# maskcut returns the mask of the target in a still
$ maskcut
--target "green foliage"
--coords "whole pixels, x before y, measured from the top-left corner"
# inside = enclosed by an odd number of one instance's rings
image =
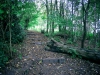
[[[15,25],[17,26],[13,26],[12,29],[12,43],[14,43],[14,44],[22,42],[26,34],[23,28],[22,29],[20,25]],[[9,43],[10,34],[9,36],[10,32],[8,30],[6,33],[6,41],[7,39]]]
[[[45,32],[45,30],[41,30],[41,33],[44,34]]]
[[[93,33],[89,33],[87,36],[88,41],[89,40],[93,40],[94,36],[93,37]]]
[[[21,16],[20,25],[26,28],[27,30],[30,26],[31,27],[38,23],[37,21],[38,15],[38,13],[35,3],[26,2],[21,4],[20,2],[20,6],[21,10],[18,10],[20,11],[16,14],[19,15],[20,18]]]
[[[8,60],[7,54],[6,56],[5,54],[1,49],[0,51],[0,67],[5,67],[5,65]]]
[[[68,26],[67,24],[68,27],[73,27],[73,24],[71,19],[69,19],[67,20],[68,24],[67,22]]]
[[[72,55],[72,59],[73,58],[77,57],[78,54],[75,49],[69,48],[68,53]]]
[[[68,38],[66,42],[68,44],[73,44],[72,39],[70,38]]]
[[[13,54],[13,59],[14,57],[17,52],[17,50],[16,49],[12,47],[11,51],[10,52],[9,44],[5,42],[1,41],[0,42],[0,72],[3,71],[3,68],[6,68],[7,64],[8,61],[9,63],[9,61],[12,57]]]
[[[0,9],[0,15],[4,13],[4,11]]]
[[[5,67],[7,60],[8,62],[9,56],[6,55],[8,55],[8,51],[5,51],[8,49],[8,45],[3,42],[0,42],[0,67],[2,67],[0,68]],[[0,70],[1,70],[2,69],[0,69]]]
[[[100,42],[99,43],[98,41],[97,46],[100,47]]]
[[[22,59],[22,54],[21,53],[18,55],[19,59]]]
[[[23,28],[19,25],[15,26],[12,28],[13,33],[12,36],[12,43],[17,43],[22,42],[26,34]]]
[[[51,35],[47,33],[43,34],[47,37],[49,37]]]
[[[58,42],[60,42],[60,37],[55,37],[54,39]]]
[[[25,33],[24,29],[25,25],[20,25],[20,21],[22,21],[19,19],[23,19],[21,17],[25,16],[23,17],[28,17],[23,14],[29,10],[25,11],[21,11],[27,7],[22,8],[24,7],[22,7],[24,3],[20,2],[16,0],[17,1],[9,1],[9,3],[5,0],[2,1],[0,1],[0,73],[3,67],[6,67],[6,65],[10,58],[11,59],[16,54],[17,50],[13,48],[13,44],[17,43],[15,44],[17,44],[23,41],[24,37],[25,37]],[[11,41],[12,46],[12,47],[9,46],[9,42]],[[10,28],[11,30],[11,40],[10,39]],[[34,11],[36,10],[31,10]],[[10,2],[10,6],[9,4]]]
[[[70,30],[65,30],[67,31],[63,30],[59,32],[54,33],[56,34],[54,35],[60,35],[58,34],[69,36],[67,38],[71,37],[72,33]]]

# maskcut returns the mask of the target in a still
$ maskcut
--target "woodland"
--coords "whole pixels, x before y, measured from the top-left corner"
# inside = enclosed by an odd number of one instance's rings
[[[36,38],[34,39],[38,38],[34,36],[38,36],[42,39],[44,39],[43,36],[44,36],[49,40],[46,40],[43,42],[42,43],[46,42],[44,48],[47,51],[54,52],[54,54],[59,53],[65,54],[69,54],[71,58],[79,58],[78,60],[82,59],[83,60],[91,61],[94,63],[100,64],[100,2],[99,0],[4,0],[0,1],[0,74],[2,74],[7,66],[9,66],[11,60],[12,60],[18,57],[21,61],[24,54],[24,53],[23,49],[20,53],[20,48],[23,43],[28,37],[35,37],[30,40],[37,41],[33,39]],[[31,75],[45,75],[43,74],[28,74]],[[41,45],[41,43],[37,42],[34,44]],[[69,74],[72,75],[79,75],[77,74]],[[25,45],[28,45],[28,43],[25,43]],[[23,75],[28,75],[26,74],[20,74]],[[41,64],[41,61],[38,62]],[[99,66],[99,71],[100,69],[100,65]],[[32,47],[30,44],[30,48]],[[15,75],[17,74],[13,74],[11,75]],[[85,74],[82,74],[82,75],[86,75]],[[96,75],[95,72],[94,75]],[[90,74],[86,74],[87,75],[89,75]],[[98,75],[100,74],[99,72]]]

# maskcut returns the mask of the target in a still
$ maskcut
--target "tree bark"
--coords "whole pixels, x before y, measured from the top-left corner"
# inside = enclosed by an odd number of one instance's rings
[[[51,1],[51,19],[52,17],[51,24],[51,32],[54,33],[54,19],[53,19],[55,15],[53,12],[55,12],[52,10],[55,10],[53,5],[52,0]]]
[[[49,12],[48,5],[48,1],[46,0],[46,5],[47,17],[47,27],[46,32],[48,33],[49,26],[48,22],[49,24]]]
[[[60,1],[60,9],[59,7],[60,11],[60,13],[59,14],[61,19],[62,14],[62,11],[61,6],[62,8],[61,0]],[[62,30],[62,27],[60,23],[59,28],[59,32],[63,31]]]
[[[10,40],[9,44],[10,52],[12,58],[12,39],[11,26],[11,21],[12,23],[11,18],[12,20],[11,13],[11,2],[12,1],[8,0],[9,10],[9,18],[8,16],[9,20],[9,42]]]
[[[88,12],[90,1],[91,0],[88,0],[88,3],[86,9],[85,7],[84,0],[82,0],[82,5],[83,17],[83,35],[81,43],[81,48],[84,48],[84,45],[87,33],[86,24],[87,20]]]
[[[82,50],[75,48],[68,47],[68,46],[63,44],[63,43],[58,42],[52,38],[50,42],[47,43],[47,47],[46,50],[57,52],[61,53],[65,53],[70,54],[75,57],[79,57],[85,59],[87,59],[94,62],[100,63],[100,52],[95,50],[91,50],[83,49]]]
[[[73,7],[74,1],[72,0],[72,26],[71,30],[72,34],[72,43],[74,40],[74,36],[73,25],[73,15],[74,5]]]

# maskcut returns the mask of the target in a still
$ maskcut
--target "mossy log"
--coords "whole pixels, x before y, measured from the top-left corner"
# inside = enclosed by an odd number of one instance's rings
[[[94,50],[81,49],[68,47],[68,46],[58,42],[52,38],[50,42],[47,43],[47,49],[48,47],[47,51],[48,50],[56,52],[65,53],[72,54],[70,55],[76,56],[87,59],[94,62],[100,63],[100,51]]]

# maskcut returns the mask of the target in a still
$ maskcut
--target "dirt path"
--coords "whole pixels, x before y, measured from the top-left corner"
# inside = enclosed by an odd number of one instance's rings
[[[36,32],[29,31],[27,34],[27,38],[25,39],[23,44],[19,49],[22,53],[23,54],[21,59],[17,58],[14,58],[16,59],[10,61],[10,65],[7,69],[5,73],[7,73],[4,75],[100,75],[100,65],[93,63],[91,63],[91,62],[76,58],[76,59],[71,58],[69,55],[60,53],[56,53],[48,51],[44,51],[46,50],[44,49],[46,45],[47,39],[45,36],[40,33]]]

